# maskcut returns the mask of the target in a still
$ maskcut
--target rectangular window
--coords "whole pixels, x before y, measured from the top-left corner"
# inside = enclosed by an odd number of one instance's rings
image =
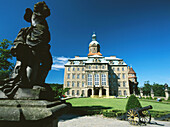
[[[67,82],[67,87],[71,86],[70,85],[70,82]]]
[[[118,77],[120,80],[120,73],[118,73]]]
[[[117,68],[117,71],[119,71],[119,68]]]
[[[126,85],[126,82],[124,80],[123,82],[123,87],[127,86]]]
[[[79,90],[77,90],[77,95],[79,95]]]
[[[80,85],[79,81],[78,83],[77,81],[77,87],[81,86]]]
[[[70,93],[68,89],[67,94],[68,96]]]
[[[121,82],[118,82],[118,86],[121,87]]]
[[[95,85],[99,85],[99,74],[95,74]]]
[[[85,77],[84,73],[83,75],[82,73],[82,79],[86,78]]]
[[[77,71],[79,71],[79,68],[77,68]]]
[[[67,78],[70,79],[70,74],[69,75],[68,73]]]
[[[106,85],[106,74],[103,74],[101,75],[102,79],[102,85]]]
[[[115,71],[115,68],[113,66],[112,70]]]
[[[83,66],[82,71],[84,71],[84,67]]]
[[[75,74],[73,74],[72,77],[72,79],[75,79]]]
[[[122,71],[124,71],[124,68],[122,68]]]
[[[75,94],[74,90],[72,90],[72,96],[76,95]]]
[[[118,93],[118,95],[122,95],[121,90],[119,90]]]
[[[69,66],[68,71],[70,71],[70,67]]]
[[[80,77],[80,74],[77,74],[77,79],[81,78]]]
[[[88,85],[92,85],[92,74],[88,74],[88,80],[87,78],[88,82]]]
[[[82,90],[82,95],[84,95],[84,90]]]
[[[82,87],[84,87],[84,82],[82,82]]]
[[[125,74],[123,72],[122,77],[124,80],[125,78]]]
[[[75,68],[73,66],[73,71],[75,71]]]
[[[72,87],[76,86],[75,85],[74,81],[73,83],[72,81]]]

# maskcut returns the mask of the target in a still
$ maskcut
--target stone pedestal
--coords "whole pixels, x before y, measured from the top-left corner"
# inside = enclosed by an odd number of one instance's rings
[[[71,104],[67,103],[66,103],[63,101],[54,101],[52,102],[44,100],[0,100],[0,127],[58,127],[58,117],[67,111],[71,106]]]

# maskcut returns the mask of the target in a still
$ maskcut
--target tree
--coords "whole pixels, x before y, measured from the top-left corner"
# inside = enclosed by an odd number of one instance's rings
[[[3,39],[2,43],[1,41],[0,44],[0,80],[1,80],[8,77],[11,72],[13,68],[13,63],[9,61],[10,58],[12,61],[12,55],[10,51],[10,49],[9,49],[12,44],[12,42],[7,40],[8,39]]]
[[[157,83],[154,83],[153,86],[154,96],[165,96],[165,86]]]
[[[144,95],[149,95],[150,97],[151,93],[150,95],[151,90],[151,86],[149,82],[150,81],[145,81],[144,85],[143,90]]]
[[[126,111],[130,110],[128,109],[132,109],[141,108],[142,107],[139,101],[136,97],[135,95],[131,95],[128,100],[127,104],[126,105]]]

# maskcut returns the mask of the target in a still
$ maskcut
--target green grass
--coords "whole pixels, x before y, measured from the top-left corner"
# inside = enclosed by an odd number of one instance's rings
[[[73,99],[67,100],[67,102],[70,102],[74,108],[75,107],[92,106],[100,106],[111,109],[124,110],[125,110],[125,107],[128,99],[115,99],[99,98],[75,98]],[[165,103],[153,101],[141,100],[139,100],[142,106],[142,107],[150,105],[152,105],[153,109],[151,110],[160,111],[170,111],[170,103]]]
[[[106,111],[113,112],[113,110],[117,112],[117,111],[121,111],[125,112],[125,107],[128,99],[116,99],[98,98],[74,98],[74,99],[66,100],[72,104],[73,108],[71,111],[71,113],[75,113],[79,114],[88,115],[100,114]],[[163,115],[168,114],[170,113],[170,103],[166,103],[153,101],[141,99],[142,100],[139,100],[143,108],[144,107],[150,105],[152,105],[153,109],[151,110],[150,110],[152,115],[155,117],[159,117]]]

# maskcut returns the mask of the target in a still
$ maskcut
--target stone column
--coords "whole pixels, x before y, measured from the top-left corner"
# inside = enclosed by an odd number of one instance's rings
[[[102,97],[102,88],[100,86],[99,91],[99,97]]]
[[[140,88],[140,96],[143,97],[143,88]]]
[[[92,88],[92,98],[94,95],[94,88]]]
[[[151,97],[154,98],[154,92],[152,86],[151,89]]]
[[[170,95],[169,96],[168,84],[163,85],[165,86],[165,97],[167,101],[168,99]]]
[[[106,97],[109,97],[109,88],[106,88]]]

